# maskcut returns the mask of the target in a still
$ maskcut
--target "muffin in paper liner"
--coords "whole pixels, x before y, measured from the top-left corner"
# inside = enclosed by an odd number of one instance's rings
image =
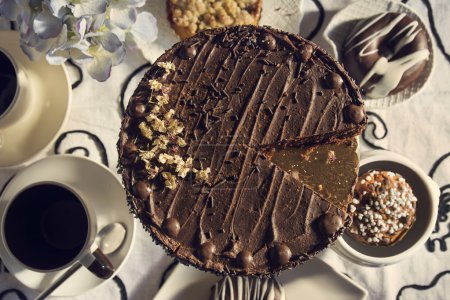
[[[409,7],[399,1],[381,0],[374,1],[366,0],[362,0],[349,5],[335,14],[330,21],[323,34],[325,40],[332,46],[334,56],[340,61],[343,62],[342,51],[342,46],[356,23],[362,20],[387,11],[399,13],[404,13],[413,19],[418,21],[425,30],[427,38],[430,55],[423,70],[419,79],[405,89],[395,94],[380,98],[373,99],[365,98],[364,103],[367,108],[387,108],[393,105],[404,102],[408,100],[421,91],[430,77],[434,68],[435,52],[435,48],[428,29],[419,15]]]

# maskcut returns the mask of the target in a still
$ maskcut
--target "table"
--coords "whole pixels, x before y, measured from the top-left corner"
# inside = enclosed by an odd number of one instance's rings
[[[450,263],[447,240],[450,236],[450,160],[450,86],[448,82],[450,75],[450,18],[450,7],[447,0],[404,0],[424,18],[427,26],[431,28],[437,47],[435,71],[425,89],[411,101],[383,110],[370,110],[368,127],[362,136],[361,149],[385,148],[399,153],[414,161],[436,181],[441,188],[438,223],[430,240],[413,256],[395,265],[383,268],[371,268],[357,266],[339,257],[333,251],[328,251],[325,260],[337,269],[346,273],[369,291],[369,299],[450,299]],[[103,84],[88,77],[85,68],[68,64],[70,76],[73,83],[73,100],[72,109],[57,151],[62,153],[75,146],[88,148],[91,159],[101,163],[108,161],[108,167],[115,171],[117,158],[116,144],[123,108],[148,65],[139,53],[132,52],[122,64],[112,70],[111,78]],[[135,244],[128,261],[116,277],[107,284],[73,299],[151,299],[157,291],[163,272],[173,262],[139,225]],[[320,45],[324,43],[321,33],[332,16],[352,0],[297,0],[304,15],[300,25],[300,34],[313,40]],[[0,299],[31,299],[35,293],[18,284],[0,263]],[[0,188],[12,177],[17,170],[2,170],[0,174]],[[155,0],[149,0],[144,9],[151,10]],[[293,0],[279,0],[281,6]],[[53,149],[40,157],[55,154]],[[73,155],[83,155],[84,151],[75,151]],[[2,22],[0,28],[9,27],[8,23]]]

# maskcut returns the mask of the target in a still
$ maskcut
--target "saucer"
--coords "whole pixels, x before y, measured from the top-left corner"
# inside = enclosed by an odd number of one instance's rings
[[[87,201],[91,202],[97,217],[98,231],[108,224],[119,222],[126,228],[127,234],[124,242],[119,250],[108,256],[116,270],[114,275],[118,273],[130,253],[135,237],[135,221],[128,208],[125,200],[126,196],[123,188],[117,177],[107,168],[87,158],[71,155],[58,155],[45,158],[34,163],[20,172],[9,182],[0,198],[0,212],[4,211],[5,206],[17,192],[31,183],[39,181],[57,181],[82,191]],[[43,273],[27,270],[17,266],[9,253],[5,250],[4,241],[0,241],[0,257],[4,264],[13,276],[29,288],[40,291],[49,286],[51,282],[61,275],[66,269],[50,273]],[[108,281],[98,278],[86,269],[82,268],[51,294],[55,296],[75,296],[100,285]]]
[[[329,265],[317,257],[293,269],[284,271],[277,278],[284,288],[286,295],[286,299],[300,299],[299,295],[306,295],[305,299],[312,300],[334,299],[335,300],[361,300],[366,299],[368,294],[366,290],[348,277],[335,270]],[[179,300],[202,299],[208,299],[213,285],[222,278],[213,274],[198,270],[198,269],[179,264],[175,268],[169,277],[153,299],[156,300]]]
[[[35,157],[50,146],[58,136],[67,118],[71,101],[72,90],[68,78],[68,74],[64,65],[55,66],[47,63],[44,56],[40,59],[32,62],[22,51],[19,44],[19,33],[14,31],[0,31],[0,48],[4,49],[13,59],[20,63],[27,76],[32,97],[33,109],[27,118],[0,130],[0,168],[10,167],[14,166],[21,165]]]

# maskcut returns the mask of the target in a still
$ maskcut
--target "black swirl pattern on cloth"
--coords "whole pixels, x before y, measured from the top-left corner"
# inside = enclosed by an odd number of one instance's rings
[[[78,75],[78,79],[71,85],[72,89],[72,90],[77,88],[81,83],[83,80],[83,73],[81,67],[76,64],[72,59],[68,59],[67,62],[68,64],[77,70]]]
[[[0,300],[6,299],[10,299],[12,298],[8,296],[12,294],[13,294],[17,296],[18,299],[23,300],[28,300],[24,293],[17,289],[8,289],[1,292],[0,293]]]
[[[306,39],[308,40],[312,40],[320,31],[323,25],[325,18],[325,11],[323,6],[320,1],[321,0],[310,0],[314,3],[318,10],[319,16],[316,24],[312,31],[307,35]]]
[[[77,146],[71,147],[67,149],[63,152],[62,147],[63,142],[71,136],[76,134],[80,135],[84,135],[88,138],[93,141],[101,159],[101,161],[104,165],[109,166],[109,163],[106,148],[100,138],[96,135],[88,131],[84,130],[70,130],[72,131],[67,131],[61,134],[56,141],[54,145],[54,153],[57,154],[65,153],[69,154],[73,154],[78,151],[83,152],[83,155],[89,157],[90,153],[89,149],[85,146]]]
[[[441,193],[439,199],[438,215],[433,233],[439,232],[440,228],[440,224],[446,222],[449,216],[448,215],[450,211],[450,184],[446,184],[439,188]],[[436,242],[439,246],[439,251],[447,251],[447,239],[450,238],[450,222],[447,226],[448,228],[448,232],[440,237],[434,238],[430,238],[427,240],[426,247],[429,252],[434,252],[436,249]],[[428,175],[433,178],[437,170],[442,164],[444,161],[450,157],[450,152],[449,152],[439,158],[433,165]]]
[[[368,133],[376,140],[380,140],[385,139],[388,133],[388,129],[386,124],[384,120],[377,114],[373,112],[367,111],[366,113],[369,118],[368,124],[362,134],[362,140],[370,147],[374,149],[384,149],[383,147],[376,145],[372,139],[373,138],[369,138]],[[381,126],[382,133],[380,134],[377,128],[379,128],[378,125],[382,125]]]
[[[440,229],[440,223],[448,221],[448,215],[450,211],[450,184],[446,184],[440,187],[441,194],[440,195],[438,211],[438,217],[435,225],[434,232],[438,232]],[[414,284],[403,286],[399,291],[396,297],[397,300],[401,299],[401,296],[404,291],[409,289],[413,289],[418,291],[422,291],[430,289],[436,286],[440,279],[445,275],[450,274],[450,270],[444,270],[434,276],[433,280],[427,285]],[[447,251],[447,240],[450,236],[450,223],[447,224],[448,229],[447,233],[437,238],[429,238],[426,243],[426,247],[429,252],[435,252],[437,243],[440,251]],[[440,157],[433,165],[428,174],[432,179],[436,172],[443,162],[450,157],[450,151]]]
[[[124,82],[121,87],[120,94],[120,110],[123,117],[125,114],[126,107],[125,98],[125,94],[131,81],[134,77],[145,69],[150,68],[151,64],[152,63],[148,62],[140,66],[127,76]]]
[[[122,300],[126,300],[128,299],[126,287],[122,280],[119,276],[115,276],[114,278],[113,276],[113,281],[115,282],[119,289],[120,293],[120,299]]]
[[[179,263],[179,262],[175,260],[166,268],[161,277],[159,285],[159,289],[161,288],[166,281],[169,276],[173,270]]]
[[[409,289],[413,289],[419,291],[424,291],[432,288],[435,287],[442,277],[443,277],[448,274],[450,274],[450,270],[446,270],[441,272],[437,274],[429,284],[425,285],[414,284],[403,286],[399,291],[396,297],[396,300],[398,300],[402,299],[401,295],[405,290]]]
[[[450,63],[450,55],[445,48],[440,35],[439,35],[434,17],[433,10],[431,3],[429,0],[421,0],[422,2],[426,7],[431,31],[435,39],[436,43],[437,46],[447,61]]]

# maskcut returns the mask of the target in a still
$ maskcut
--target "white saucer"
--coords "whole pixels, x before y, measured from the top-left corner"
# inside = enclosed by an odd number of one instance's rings
[[[33,105],[33,109],[29,116],[22,122],[18,122],[4,129],[0,129],[0,168],[21,165],[30,160],[49,147],[57,137],[67,118],[71,101],[72,90],[68,79],[68,75],[64,65],[55,66],[47,63],[45,59],[45,55],[40,59],[32,62],[22,51],[19,44],[19,33],[14,31],[0,31],[0,47],[7,51],[10,56],[22,65],[27,76],[31,91]]]
[[[73,155],[58,155],[39,160],[20,172],[9,182],[0,198],[0,213],[4,210],[5,206],[14,194],[25,186],[37,181],[58,181],[81,191],[92,205],[97,215],[98,230],[111,223],[118,222],[124,225],[127,231],[126,239],[120,249],[108,257],[116,269],[115,275],[119,271],[129,254],[135,238],[135,221],[128,208],[125,200],[126,196],[123,188],[119,180],[109,169],[86,158]],[[0,243],[0,253],[1,259],[11,274],[26,286],[39,291],[44,289],[65,270],[46,274],[23,269],[14,264],[12,258],[7,252],[2,243]],[[58,288],[52,295],[59,296],[75,296],[100,285],[107,281],[96,277],[86,269],[82,268]]]
[[[282,272],[278,279],[284,287],[286,295],[286,299],[297,299],[320,300],[326,299],[341,300],[364,300],[367,296],[367,291],[361,287],[351,279],[335,270],[319,258],[315,258],[292,270]],[[183,265],[177,265],[167,280],[156,295],[154,300],[185,300],[208,299],[211,291],[211,286],[221,279],[221,277]]]

